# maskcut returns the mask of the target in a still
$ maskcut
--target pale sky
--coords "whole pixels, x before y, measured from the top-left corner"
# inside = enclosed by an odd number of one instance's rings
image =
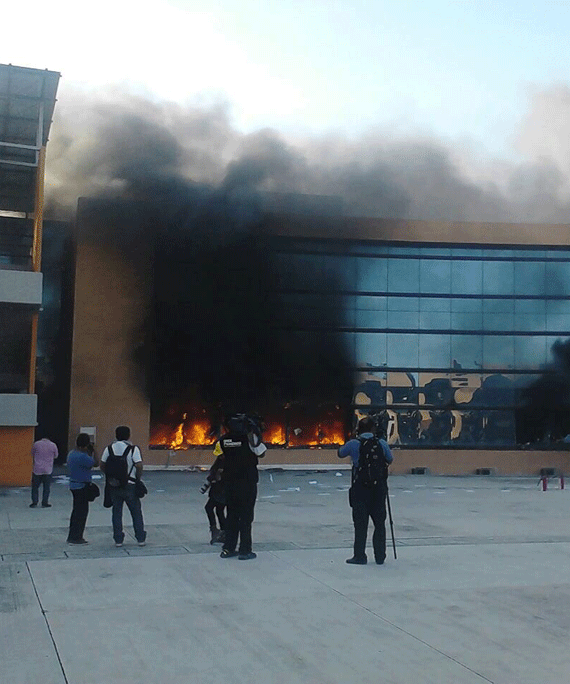
[[[110,85],[158,99],[189,103],[227,102],[233,124],[243,132],[271,126],[285,133],[323,134],[329,132],[355,135],[374,127],[397,134],[416,133],[433,134],[446,140],[468,140],[494,154],[511,155],[512,137],[528,105],[529,94],[553,84],[570,82],[570,52],[567,48],[570,25],[570,0],[362,0],[100,0],[92,4],[57,0],[5,3],[1,13],[3,25],[0,62],[61,71],[60,101],[72,87],[95,91]]]

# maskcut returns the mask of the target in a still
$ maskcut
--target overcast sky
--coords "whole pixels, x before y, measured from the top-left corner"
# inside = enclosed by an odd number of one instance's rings
[[[321,134],[327,132],[357,135],[371,127],[402,133],[431,133],[448,140],[462,139],[480,145],[491,154],[513,155],[512,138],[534,91],[570,80],[570,52],[567,47],[570,24],[569,0],[422,0],[105,0],[87,4],[65,0],[10,2],[2,10],[3,25],[0,62],[61,71],[60,100],[71,86],[94,90],[108,84],[156,98],[188,103],[226,102],[234,125],[245,132],[269,125],[287,133]]]

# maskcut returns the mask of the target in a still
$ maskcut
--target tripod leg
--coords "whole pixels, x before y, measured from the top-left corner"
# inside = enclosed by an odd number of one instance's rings
[[[389,491],[387,486],[386,491],[386,500],[390,526],[391,531],[393,551],[394,555],[394,559],[397,559],[396,547],[395,542],[393,522],[391,507],[389,496]]]

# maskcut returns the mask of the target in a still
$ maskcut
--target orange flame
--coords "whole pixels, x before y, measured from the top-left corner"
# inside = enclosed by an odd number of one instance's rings
[[[286,431],[284,425],[276,419],[268,423],[263,435],[263,440],[266,444],[289,448],[302,447],[318,448],[324,446],[342,445],[345,441],[344,432],[344,423],[339,420],[329,419],[322,422],[305,424],[301,429],[293,429]],[[163,422],[152,427],[151,444],[173,450],[187,449],[191,447],[212,445],[217,437],[211,435],[211,426],[208,420],[198,418],[188,420],[188,413],[183,413],[181,417],[170,427]]]

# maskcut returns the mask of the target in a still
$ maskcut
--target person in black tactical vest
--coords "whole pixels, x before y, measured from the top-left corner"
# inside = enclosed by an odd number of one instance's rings
[[[226,421],[227,432],[217,441],[214,451],[215,456],[224,455],[224,467],[222,480],[226,494],[227,513],[224,545],[220,556],[226,559],[237,555],[239,560],[248,560],[256,558],[256,554],[252,551],[252,525],[257,494],[258,473],[257,469],[258,459],[264,455],[266,448],[252,421],[244,414],[237,414]],[[239,550],[236,550],[239,535]]]
[[[367,564],[366,545],[369,518],[372,518],[374,524],[373,545],[376,564],[383,565],[386,555],[386,532],[385,528],[388,466],[394,460],[391,451],[386,441],[375,434],[376,426],[374,419],[368,416],[358,421],[357,438],[350,440],[338,450],[339,458],[350,457],[352,462],[352,482],[349,492],[349,502],[351,507],[355,533],[354,540],[354,556],[346,560],[348,564]]]

